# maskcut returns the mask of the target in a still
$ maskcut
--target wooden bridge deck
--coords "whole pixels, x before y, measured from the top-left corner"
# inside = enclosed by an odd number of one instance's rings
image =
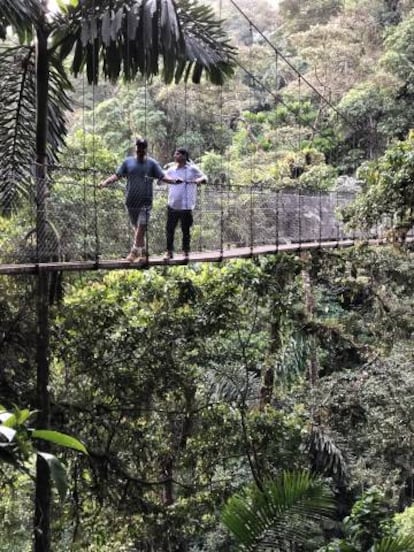
[[[105,270],[134,269],[141,269],[156,266],[171,266],[202,262],[221,262],[225,260],[240,258],[248,258],[261,255],[272,254],[280,252],[289,252],[322,249],[345,248],[353,246],[360,241],[352,239],[320,241],[266,245],[258,245],[251,247],[241,247],[210,251],[191,252],[188,260],[178,253],[173,259],[167,261],[161,256],[149,256],[146,262],[136,263],[131,263],[124,259],[103,260],[99,259],[95,260],[64,262],[29,263],[21,264],[6,264],[0,265],[0,274],[35,274],[41,271],[53,272],[62,271],[82,271]],[[384,243],[384,239],[367,239],[362,242],[367,245],[380,245]]]

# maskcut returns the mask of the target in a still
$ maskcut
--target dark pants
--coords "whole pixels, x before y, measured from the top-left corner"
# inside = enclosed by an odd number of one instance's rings
[[[167,239],[167,250],[172,252],[174,249],[174,236],[176,227],[179,221],[181,221],[182,237],[182,247],[183,251],[188,253],[190,250],[190,229],[193,223],[193,219],[192,210],[176,210],[169,207],[168,208],[166,229]]]

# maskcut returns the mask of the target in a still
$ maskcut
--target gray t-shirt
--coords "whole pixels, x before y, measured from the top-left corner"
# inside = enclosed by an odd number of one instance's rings
[[[139,208],[152,205],[153,191],[153,178],[159,179],[163,177],[164,173],[158,162],[152,158],[147,156],[141,161],[136,157],[132,156],[126,158],[116,171],[117,177],[127,177],[126,194],[126,206],[130,208]]]

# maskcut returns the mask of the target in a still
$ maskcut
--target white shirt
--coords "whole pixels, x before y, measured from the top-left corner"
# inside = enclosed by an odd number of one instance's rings
[[[193,182],[201,177],[207,178],[195,165],[187,162],[185,166],[179,167],[176,165],[167,170],[166,175],[173,178],[182,180],[182,183],[174,184],[169,184],[168,206],[177,210],[193,210],[196,204],[197,186],[198,185]]]

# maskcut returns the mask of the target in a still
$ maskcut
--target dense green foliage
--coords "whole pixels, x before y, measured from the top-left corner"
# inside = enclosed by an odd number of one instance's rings
[[[414,175],[414,157],[413,152],[414,136],[411,132],[409,137],[392,145],[379,160],[370,162],[360,168],[359,174],[364,183],[364,188],[354,203],[345,213],[345,218],[355,227],[364,227],[368,229],[377,224],[383,223],[394,229],[397,233],[395,237],[405,238],[407,233],[412,227],[414,223],[414,191],[413,187]]]
[[[113,172],[137,135],[147,135],[154,155],[166,164],[176,144],[188,146],[213,183],[259,184],[279,189],[334,190],[340,176],[356,176],[362,193],[343,215],[356,229],[369,232],[375,224],[384,226],[400,247],[366,248],[363,244],[348,251],[315,251],[307,255],[278,255],[221,264],[48,276],[51,420],[49,433],[34,433],[25,419],[37,404],[35,375],[37,362],[36,288],[32,276],[0,277],[0,403],[18,416],[0,427],[1,512],[4,518],[0,550],[25,552],[32,548],[28,515],[32,515],[34,437],[47,437],[51,451],[47,457],[66,502],[52,496],[53,548],[78,552],[224,552],[269,549],[285,552],[408,552],[413,550],[414,313],[414,256],[406,235],[413,225],[413,20],[411,0],[279,1],[276,7],[265,1],[240,3],[250,21],[233,6],[211,2],[238,49],[237,70],[228,43],[210,11],[189,2],[178,2],[178,39],[195,48],[199,62],[193,63],[164,49],[164,66],[155,66],[153,43],[147,49],[153,77],[120,82],[117,75],[144,72],[142,52],[121,59],[122,39],[134,30],[116,27],[127,12],[126,2],[103,3],[97,14],[101,52],[109,55],[103,72],[109,81],[98,84],[91,43],[94,33],[91,21],[79,26],[78,10],[93,3],[74,3],[52,22],[54,51],[64,57],[78,44],[72,67],[80,77],[68,82],[66,68],[55,55],[53,110],[71,105],[67,140],[58,109],[51,116],[51,158],[72,170],[56,170],[51,180],[62,240],[80,224],[94,225],[91,209],[106,210],[100,221],[106,241],[100,245],[103,256],[120,255],[113,245],[129,233],[122,213],[115,210],[123,195],[119,188],[95,197],[97,175]],[[21,58],[1,50],[0,64],[7,79],[2,89],[4,132],[0,141],[7,158],[1,191],[8,218],[0,218],[0,257],[5,258],[23,243],[28,250],[32,244],[25,238],[33,215],[15,199],[32,193],[30,164],[24,162],[26,139],[33,140],[33,88],[18,94],[26,76],[33,86],[32,62],[21,67]],[[38,2],[0,2],[0,37],[6,37],[6,23],[12,23],[22,41],[30,42],[41,13],[27,26],[27,16]],[[196,39],[198,35],[231,56],[231,63],[213,68]],[[200,62],[215,83],[235,70],[234,78],[220,88],[187,82],[200,80]],[[67,254],[92,259],[95,245],[78,239]],[[75,449],[89,454],[78,454],[58,447],[76,443]],[[164,81],[185,79],[183,86],[164,85]],[[154,215],[165,205],[155,201]],[[164,47],[172,37],[161,33]],[[18,426],[12,436],[7,424]],[[151,11],[151,1],[139,7]],[[23,140],[20,129],[30,129]]]

